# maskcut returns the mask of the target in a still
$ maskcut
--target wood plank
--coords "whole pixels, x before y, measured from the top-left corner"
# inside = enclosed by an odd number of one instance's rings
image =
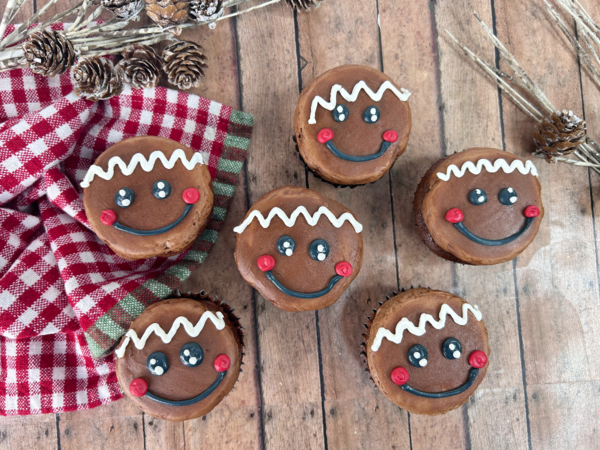
[[[0,448],[10,450],[14,449],[31,448],[42,450],[57,449],[56,414],[43,414],[45,415],[19,416],[0,417]]]
[[[73,449],[77,450],[89,448],[140,450],[144,448],[144,426],[141,410],[128,400],[124,399],[93,409],[60,414],[58,423],[60,444],[59,448],[63,450]]]
[[[408,420],[405,412],[396,407],[375,391],[359,355],[363,329],[362,325],[380,300],[397,288],[396,265],[390,195],[389,177],[385,176],[376,183],[354,189],[336,188],[310,175],[308,179],[309,187],[343,204],[352,210],[363,226],[363,260],[361,272],[341,298],[331,306],[318,312],[323,372],[326,428],[328,448],[377,448],[377,442],[401,448],[409,448]],[[330,69],[343,64],[361,64],[381,69],[381,65],[376,1],[345,0],[343,8],[334,2],[325,2],[314,12],[297,14],[301,70],[305,60],[309,62],[301,72],[303,88],[315,77]],[[365,410],[379,413],[368,415],[360,427],[360,438],[355,423],[358,417],[365,417]]]
[[[408,3],[399,9],[393,0],[379,1],[383,63],[384,71],[413,94],[409,100],[413,117],[413,125],[407,151],[391,170],[396,246],[398,261],[398,277],[402,286],[406,288],[419,285],[451,291],[454,285],[454,271],[453,264],[434,255],[423,243],[416,229],[412,213],[414,193],[420,180],[433,162],[446,154],[442,123],[442,111],[438,57],[438,31],[436,27],[434,12],[438,7],[425,0]],[[438,417],[410,415],[411,444],[413,449],[428,448],[459,448],[467,446],[468,436],[464,412],[462,408]]]
[[[549,448],[548,443],[565,439],[565,428],[546,428],[545,423],[556,421],[566,413],[584,410],[577,396],[561,396],[561,408],[556,407],[557,394],[532,398],[538,388],[530,385],[588,380],[598,377],[598,332],[599,322],[597,258],[594,246],[589,244],[595,240],[593,219],[591,213],[590,187],[587,175],[566,165],[537,162],[546,214],[538,237],[528,249],[516,260],[518,297],[521,322],[525,374],[527,382],[527,404],[532,446],[536,448]],[[555,27],[540,10],[541,6],[504,3],[496,8],[498,35],[509,47],[531,76],[557,107],[573,109],[576,114],[581,114],[581,99],[579,77],[576,60],[564,44]],[[503,105],[506,145],[518,154],[527,155],[533,148],[531,135],[532,122],[507,101]],[[593,415],[575,414],[569,419],[584,437],[593,421]]]
[[[600,389],[600,383],[596,380],[588,381],[528,386],[529,402],[529,408],[532,432],[532,448],[548,450],[561,449],[588,449],[597,448],[600,435],[600,408],[598,393]]]
[[[298,93],[298,72],[296,66],[296,49],[293,14],[284,2],[280,4],[239,17],[237,24],[243,109],[254,113],[256,126],[248,162],[248,195],[250,205],[268,191],[287,184],[305,186],[304,169],[294,151],[292,119]],[[312,448],[323,447],[323,425],[315,314],[284,312],[274,307],[260,295],[255,293],[260,373],[263,407],[264,438],[266,448],[295,448],[301,443],[307,443]]]

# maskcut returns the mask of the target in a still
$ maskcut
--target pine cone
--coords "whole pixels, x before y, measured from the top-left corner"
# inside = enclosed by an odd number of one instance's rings
[[[140,44],[133,44],[122,53],[123,58],[116,67],[124,81],[132,84],[133,88],[150,88],[155,87],[158,83],[163,62],[161,58],[152,47]]]
[[[28,62],[30,67],[33,72],[44,76],[52,77],[64,73],[73,65],[75,58],[75,51],[71,42],[61,32],[44,30],[30,35],[29,39],[22,44],[24,55]]]
[[[145,3],[144,0],[100,0],[100,4],[104,7],[110,10],[120,19],[124,20],[128,20],[137,15],[143,8]]]
[[[104,100],[121,93],[123,86],[122,80],[120,74],[116,71],[112,62],[103,57],[93,56],[95,57],[83,57],[71,71],[72,79],[74,83],[75,91],[77,95],[92,101]]]
[[[563,110],[560,112],[555,112],[551,114],[550,118],[545,118],[542,122],[535,125],[534,134],[534,140],[537,152],[544,153],[550,159],[554,156],[562,156],[567,155],[574,151],[577,146],[585,142],[585,121],[574,115],[572,111]]]
[[[163,28],[180,24],[187,21],[190,7],[190,0],[145,0],[146,4],[146,12],[149,17]]]
[[[322,0],[286,0],[286,3],[293,9],[297,9],[310,10],[315,8],[319,6]]]
[[[224,14],[223,0],[192,0],[190,6],[190,14],[195,21],[202,23],[213,21],[220,17]]]
[[[202,47],[195,43],[190,41],[178,41],[164,48],[163,55],[164,64],[163,69],[168,77],[168,81],[182,90],[190,89],[192,87],[199,87],[201,79],[205,74],[207,68],[206,59]]]

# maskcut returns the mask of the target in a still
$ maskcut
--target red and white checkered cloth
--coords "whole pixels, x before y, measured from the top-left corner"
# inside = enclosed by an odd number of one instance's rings
[[[128,85],[121,95],[108,101],[93,103],[76,97],[68,73],[50,79],[33,74],[30,70],[12,70],[0,73],[0,415],[30,414],[68,411],[95,407],[123,397],[115,376],[113,355],[95,359],[92,355],[104,352],[119,332],[109,332],[108,344],[90,348],[94,340],[90,330],[99,323],[112,321],[109,313],[125,297],[165,272],[185,256],[128,261],[117,256],[91,232],[82,204],[80,183],[89,167],[102,151],[127,137],[147,134],[172,138],[202,153],[214,179],[223,163],[222,153],[232,112],[230,108],[197,96],[162,88],[132,91]],[[120,330],[128,323],[126,318],[115,329]],[[138,311],[130,313],[129,321],[137,315]]]

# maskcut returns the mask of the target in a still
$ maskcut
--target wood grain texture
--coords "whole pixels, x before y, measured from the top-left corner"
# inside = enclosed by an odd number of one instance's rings
[[[422,244],[412,221],[413,192],[428,167],[440,157],[474,146],[488,145],[527,157],[532,149],[532,122],[509,102],[446,38],[446,28],[487,60],[495,61],[495,51],[471,15],[467,0],[399,2],[395,0],[327,0],[311,13],[294,13],[282,3],[232,20],[219,22],[215,31],[202,26],[181,36],[199,42],[206,51],[210,69],[196,93],[255,114],[255,129],[245,171],[214,252],[181,289],[208,292],[228,301],[240,316],[246,332],[243,373],[231,394],[208,416],[176,425],[144,415],[126,399],[94,410],[55,415],[0,418],[0,448],[152,449],[156,448],[381,449],[471,448],[550,449],[598,447],[600,318],[598,261],[600,178],[580,168],[534,160],[539,172],[546,215],[534,243],[513,262],[489,267],[465,267],[437,258]],[[359,354],[364,321],[374,307],[393,290],[421,285],[451,291],[480,306],[490,335],[491,357],[486,380],[464,406],[441,417],[413,416],[394,406],[373,387]],[[278,310],[243,282],[232,259],[236,240],[231,228],[241,221],[250,205],[269,190],[288,184],[309,187],[348,206],[364,224],[364,260],[360,275],[336,304],[317,313],[289,313]],[[334,188],[308,174],[294,149],[292,117],[300,89],[321,72],[348,62],[379,68],[412,93],[413,126],[407,151],[383,180],[352,190]],[[538,2],[475,0],[472,4],[556,105],[586,116],[591,136],[600,140],[600,88],[591,81]],[[600,23],[600,6],[594,0],[580,0]],[[59,0],[57,11],[73,4],[74,0]],[[33,13],[31,0],[19,17]]]

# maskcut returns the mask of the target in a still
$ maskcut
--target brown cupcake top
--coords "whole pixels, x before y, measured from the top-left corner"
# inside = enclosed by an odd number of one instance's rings
[[[126,395],[146,413],[165,420],[180,421],[199,417],[209,412],[230,392],[238,378],[242,356],[242,344],[238,328],[230,319],[228,314],[213,301],[175,298],[153,304],[134,320],[116,351],[116,371],[119,382]]]
[[[364,184],[377,180],[387,172],[406,148],[411,127],[411,114],[407,99],[410,94],[395,83],[388,76],[373,68],[355,65],[344,65],[326,72],[312,81],[300,95],[294,118],[294,128],[300,153],[309,168],[322,178],[333,183],[348,185]],[[331,132],[328,139],[341,154],[337,155],[331,151],[323,137],[324,129]],[[357,157],[362,159],[379,153],[384,150],[382,154],[374,159],[357,162],[343,159],[347,157]]]
[[[342,205],[312,190],[290,186],[286,186],[267,193],[253,205],[242,224],[234,229],[238,234],[235,255],[237,266],[244,279],[277,307],[290,311],[305,311],[327,307],[337,300],[360,271],[362,260],[362,226],[353,213]]]
[[[473,393],[484,378],[487,368],[487,360],[490,353],[487,330],[477,307],[450,293],[422,288],[417,288],[394,296],[379,308],[370,324],[365,340],[368,367],[374,381],[382,393],[395,404],[413,413],[433,415],[446,412],[463,404]]]
[[[510,153],[488,148],[473,148],[447,157],[435,170],[428,172],[429,180],[423,180],[419,190],[423,189],[421,213],[429,233],[439,247],[464,262],[472,264],[497,264],[513,259],[532,242],[539,228],[544,212],[541,197],[541,190],[534,164]]]
[[[93,229],[100,239],[109,245],[113,251],[123,258],[132,260],[157,256],[168,256],[180,253],[192,244],[198,235],[205,227],[212,213],[214,198],[210,173],[201,155],[171,139],[149,136],[143,136],[127,139],[109,148],[98,157],[82,184],[84,188],[83,199],[87,217]]]

